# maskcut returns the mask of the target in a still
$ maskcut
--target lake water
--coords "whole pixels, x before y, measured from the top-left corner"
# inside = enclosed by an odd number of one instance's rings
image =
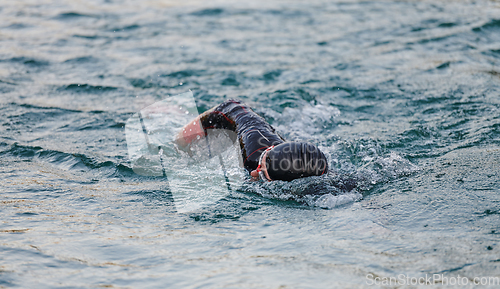
[[[477,281],[481,288],[499,288],[500,264],[500,1],[254,1],[247,3],[226,0],[214,1],[93,1],[0,1],[0,288],[372,288],[393,277],[388,289],[404,286],[430,275],[436,288],[472,288]],[[124,126],[129,118],[146,106],[191,89],[200,112],[230,98],[241,99],[269,121],[286,139],[315,142],[327,153],[331,169],[328,177],[273,184],[246,183],[212,204],[187,212],[178,212],[166,178],[137,176],[130,165]],[[338,189],[336,183],[355,178],[358,187],[350,191]],[[309,192],[318,193],[313,197],[304,196]]]

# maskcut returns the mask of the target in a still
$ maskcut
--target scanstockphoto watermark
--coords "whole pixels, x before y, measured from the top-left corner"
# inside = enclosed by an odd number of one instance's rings
[[[371,274],[366,274],[366,285],[385,286],[406,286],[410,285],[417,286],[430,286],[434,285],[447,286],[468,286],[472,285],[477,286],[500,286],[500,277],[466,277],[458,275],[456,276],[446,276],[443,274],[426,274],[425,276],[415,277],[408,276],[404,274],[400,274],[395,277],[382,277]]]

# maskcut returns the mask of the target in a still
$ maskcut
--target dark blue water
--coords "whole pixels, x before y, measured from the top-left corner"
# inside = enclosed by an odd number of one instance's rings
[[[500,277],[500,4],[496,1],[377,1],[373,2],[307,1],[253,1],[248,4],[225,1],[56,1],[2,1],[0,10],[0,287],[28,288],[154,288],[370,288],[368,275],[382,277],[418,277],[435,274],[467,280],[469,288],[476,277]],[[287,139],[316,142],[328,155],[331,171],[330,178],[286,184],[245,185],[212,205],[187,213],[177,213],[166,178],[139,176],[133,172],[128,158],[124,127],[127,119],[145,106],[191,89],[201,111],[232,97],[243,100],[263,116]],[[337,189],[335,182],[354,177],[359,186],[350,192]],[[308,192],[321,192],[313,199],[303,196]]]

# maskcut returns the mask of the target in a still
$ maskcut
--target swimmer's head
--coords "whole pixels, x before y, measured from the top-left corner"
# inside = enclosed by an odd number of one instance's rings
[[[324,154],[313,144],[301,142],[286,142],[276,146],[267,152],[264,160],[267,173],[271,180],[277,180],[290,181],[299,178],[314,176],[319,176],[327,172],[328,168],[327,160]]]

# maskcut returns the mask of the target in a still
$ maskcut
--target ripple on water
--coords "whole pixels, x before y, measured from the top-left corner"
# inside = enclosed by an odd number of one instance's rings
[[[59,88],[59,90],[62,90],[77,93],[91,93],[95,94],[96,93],[100,93],[117,90],[118,89],[117,87],[107,86],[94,85],[86,84],[79,84],[73,83],[75,84],[70,84]]]
[[[54,17],[53,18],[53,19],[63,21],[72,21],[77,20],[83,18],[97,18],[97,16],[96,15],[92,15],[75,12],[63,12],[65,13],[61,13]]]

